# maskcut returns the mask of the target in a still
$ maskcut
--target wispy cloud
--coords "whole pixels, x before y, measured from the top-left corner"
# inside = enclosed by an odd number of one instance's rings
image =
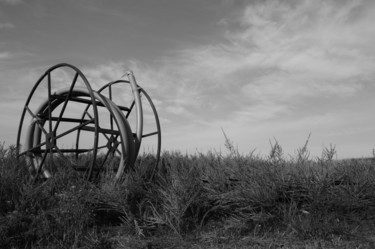
[[[357,95],[367,88],[371,79],[375,77],[375,54],[372,45],[375,41],[375,31],[372,24],[375,20],[375,13],[373,3],[369,1],[306,1],[259,1],[249,4],[232,22],[231,28],[237,25],[236,29],[226,30],[226,40],[206,46],[178,51],[161,62],[157,68],[143,67],[141,62],[138,66],[141,76],[145,71],[148,76],[145,81],[156,82],[163,90],[159,94],[168,92],[168,96],[157,96],[163,101],[165,115],[178,114],[183,117],[174,124],[179,124],[183,121],[205,119],[210,127],[228,124],[228,118],[235,121],[237,129],[245,131],[250,123],[291,115],[298,125],[298,119],[306,119],[304,114],[299,118],[298,114],[307,111],[299,104],[302,100],[305,104],[329,98],[344,98]]]
[[[12,53],[10,52],[0,52],[0,59],[7,59],[12,58]]]
[[[166,149],[207,148],[222,143],[221,126],[236,141],[245,144],[243,137],[248,136],[256,148],[261,139],[268,146],[268,139],[273,136],[294,137],[300,135],[299,145],[311,130],[321,131],[326,127],[341,127],[340,132],[350,128],[345,121],[345,117],[352,117],[349,112],[353,112],[354,108],[342,108],[341,113],[335,113],[333,103],[341,105],[348,100],[360,102],[362,98],[371,87],[375,74],[375,25],[375,2],[368,0],[323,0],[311,1],[307,0],[271,1],[252,1],[236,13],[219,21],[222,31],[220,40],[219,35],[209,44],[169,51],[164,57],[151,62],[138,60],[116,62],[81,68],[96,90],[105,83],[120,78],[129,69],[133,70],[139,84],[149,93],[156,104],[162,121],[163,139],[168,141]],[[67,76],[62,73],[56,76],[56,81],[63,81]],[[6,52],[0,53],[0,58],[8,58],[13,55]],[[22,1],[10,1],[0,0],[3,3],[19,3]],[[290,147],[296,148],[292,140]]]
[[[4,22],[6,23],[0,23],[0,29],[10,29],[15,28],[15,25],[9,22]]]
[[[0,0],[0,4],[1,3],[12,5],[17,5],[23,3],[23,0]]]
[[[366,6],[362,6],[360,1],[337,2],[333,1],[261,1],[247,6],[236,21],[241,25],[237,30],[228,32],[228,41],[203,47],[179,51],[172,57],[166,58],[161,67],[152,70],[165,72],[164,84],[169,83],[179,87],[186,94],[194,90],[199,95],[205,95],[207,88],[211,92],[216,92],[215,97],[220,93],[224,93],[224,87],[230,85],[234,93],[242,91],[262,94],[276,101],[288,98],[318,95],[322,93],[347,96],[361,89],[361,84],[374,75],[375,62],[372,51],[367,50],[375,40],[372,31],[368,29],[369,14]],[[181,99],[176,97],[176,103],[182,103]],[[358,38],[357,33],[363,33],[362,38]],[[286,94],[279,94],[282,89]],[[340,38],[343,33],[346,38]]]

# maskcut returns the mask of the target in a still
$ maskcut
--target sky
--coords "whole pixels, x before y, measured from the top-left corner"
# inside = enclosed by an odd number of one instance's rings
[[[285,156],[293,156],[311,134],[308,146],[311,157],[320,157],[324,148],[336,146],[337,158],[370,157],[375,146],[375,117],[373,113],[375,86],[375,3],[371,0],[271,0],[248,1],[242,0],[158,0],[64,0],[0,0],[0,141],[8,145],[15,144],[19,120],[26,98],[37,80],[49,67],[63,62],[75,65],[96,85],[121,78],[128,69],[133,71],[139,85],[145,89],[154,101],[161,121],[162,137],[162,150],[177,151],[191,154],[210,151],[225,152],[225,133],[241,154],[252,153],[267,156],[276,141],[281,145]]]

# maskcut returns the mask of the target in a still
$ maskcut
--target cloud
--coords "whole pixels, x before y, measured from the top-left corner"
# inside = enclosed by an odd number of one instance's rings
[[[347,98],[359,97],[368,87],[375,75],[375,51],[372,47],[375,41],[375,31],[372,24],[375,20],[374,4],[369,1],[258,1],[251,3],[232,20],[225,19],[230,25],[222,25],[231,29],[225,30],[226,40],[195,48],[177,51],[173,55],[164,59],[157,68],[149,68],[138,65],[140,73],[159,75],[153,79],[164,89],[168,89],[168,96],[158,96],[163,103],[168,102],[171,106],[166,109],[165,116],[171,111],[182,116],[175,124],[192,119],[198,125],[194,129],[202,129],[199,125],[209,127],[208,134],[216,127],[226,126],[240,133],[249,133],[249,124],[261,124],[272,120],[282,127],[290,127],[290,120],[308,133],[308,124],[313,125],[312,120],[318,125],[324,126],[324,122],[342,122],[342,120],[333,120],[326,117],[332,111],[331,106],[323,106],[328,100],[343,101]],[[310,113],[311,118],[307,119],[306,108],[312,105],[325,114]],[[260,125],[259,129],[265,130],[266,126]],[[286,122],[289,126],[285,126],[281,123]]]
[[[0,52],[0,59],[8,59],[13,57],[12,53],[8,52]]]
[[[11,23],[7,22],[3,23],[0,23],[0,30],[3,29],[10,29],[15,28],[15,25]]]
[[[91,82],[95,84],[102,85],[111,81],[121,78],[128,71],[126,66],[124,62],[109,62],[109,63],[96,66],[97,67],[89,68],[85,68],[81,69],[86,76],[89,80]]]
[[[0,4],[1,3],[12,5],[17,5],[23,3],[23,0],[0,0]]]
[[[161,118],[164,139],[168,141],[166,149],[183,149],[187,146],[197,148],[215,146],[224,140],[221,136],[221,126],[236,141],[243,145],[248,142],[243,140],[245,135],[252,139],[253,146],[258,148],[258,142],[263,139],[268,147],[268,139],[273,136],[292,137],[301,136],[297,143],[302,144],[310,129],[317,131],[327,125],[333,129],[337,125],[344,123],[349,111],[345,109],[340,115],[335,115],[333,103],[342,104],[349,100],[356,101],[370,88],[375,75],[375,50],[373,46],[375,39],[375,9],[372,1],[297,0],[285,1],[250,1],[245,7],[237,11],[237,15],[222,18],[222,40],[216,39],[209,44],[172,51],[153,63],[139,60],[112,62],[81,69],[96,90],[108,82],[122,77],[127,70],[133,70],[138,83],[148,92],[155,103]],[[55,76],[58,83],[67,77],[63,72]],[[8,58],[12,54],[3,52],[0,58]],[[126,99],[126,94],[120,96]]]
[[[156,66],[139,61],[111,63],[89,70],[88,74],[101,81],[108,81],[123,74],[126,68],[133,68],[138,81],[146,89],[150,89],[156,98],[160,100],[162,108],[168,115],[186,113],[185,118],[198,119],[203,115],[207,118],[219,119],[221,112],[229,112],[237,116],[248,112],[249,106],[255,105],[280,107],[287,110],[297,102],[307,97],[311,101],[332,96],[344,98],[358,94],[374,76],[375,60],[371,46],[375,40],[375,29],[370,28],[375,15],[371,2],[359,1],[333,1],[329,0],[311,1],[257,1],[249,4],[233,19],[226,19],[231,25],[223,25],[226,40],[214,42],[208,45],[174,51],[159,60]],[[268,116],[277,115],[271,108],[266,108],[262,111]]]
[[[312,76],[320,75],[336,79],[347,78],[364,74],[371,73],[374,64],[372,56],[368,56],[364,43],[370,45],[375,38],[373,30],[367,28],[372,26],[368,16],[374,12],[368,5],[361,5],[362,1],[265,1],[249,5],[238,19],[244,29],[240,31],[230,33],[235,44],[237,42],[244,52],[249,52],[248,61],[257,61],[259,66],[276,67],[288,72],[303,72]],[[367,18],[360,18],[359,15],[363,15]],[[256,52],[255,58],[252,52]],[[363,36],[358,36],[359,32]]]

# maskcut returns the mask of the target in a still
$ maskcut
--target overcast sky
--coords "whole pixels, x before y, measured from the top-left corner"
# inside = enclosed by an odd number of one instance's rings
[[[158,0],[64,0],[0,0],[0,140],[8,145],[16,143],[17,129],[25,99],[38,78],[51,66],[65,61],[76,66],[91,79],[103,83],[120,78],[128,68],[133,70],[138,82],[152,97],[160,114],[163,136],[163,150],[178,150],[184,153],[205,152],[209,150],[225,151],[222,129],[238,148],[240,152],[245,154],[255,149],[255,154],[268,155],[271,142],[278,141],[286,154],[294,155],[311,133],[309,147],[312,156],[320,156],[323,149],[331,144],[336,145],[339,158],[370,156],[375,145],[375,24],[375,1],[323,0],[244,1],[228,0]]]

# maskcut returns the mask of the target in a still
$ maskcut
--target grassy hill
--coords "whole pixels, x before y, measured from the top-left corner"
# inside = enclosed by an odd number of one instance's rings
[[[128,173],[121,183],[114,183],[110,173],[105,174],[95,183],[87,182],[65,162],[56,158],[54,162],[54,178],[32,182],[24,160],[16,160],[15,147],[0,148],[0,248],[375,248],[375,166],[372,159],[333,160],[335,152],[333,147],[324,150],[321,158],[311,160],[306,145],[299,149],[297,157],[285,159],[277,141],[272,147],[268,156],[240,155],[227,138],[226,145],[227,153],[210,152],[206,154],[185,155],[178,152],[164,152],[158,167],[154,173],[155,158],[150,155],[141,155],[134,170]]]

